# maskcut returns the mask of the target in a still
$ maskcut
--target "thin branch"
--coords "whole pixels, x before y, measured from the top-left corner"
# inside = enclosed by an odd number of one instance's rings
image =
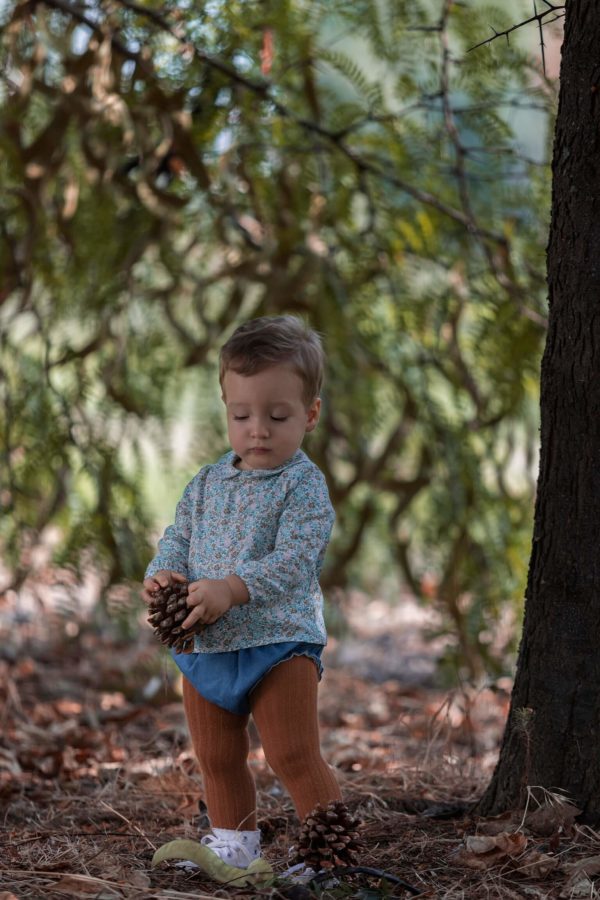
[[[268,102],[276,113],[294,123],[303,130],[319,137],[348,159],[356,169],[359,180],[367,174],[393,186],[424,205],[431,207],[464,227],[480,243],[497,280],[513,294],[520,294],[518,286],[509,282],[505,273],[496,266],[488,242],[497,246],[502,256],[508,256],[510,248],[504,235],[480,225],[470,207],[464,163],[464,153],[453,121],[448,99],[448,84],[443,84],[441,93],[447,130],[456,150],[459,193],[462,209],[457,208],[427,191],[406,182],[395,174],[391,160],[373,158],[367,159],[345,143],[340,132],[328,129],[319,122],[296,115],[290,108],[276,98],[272,84],[268,80],[246,77],[229,64],[203,51],[189,42],[179,26],[173,25],[158,11],[144,7],[132,0],[117,0],[122,7],[147,18],[171,36],[203,63],[218,70],[228,78]],[[43,0],[47,6],[70,14],[105,40],[108,34],[101,24],[86,17],[79,7],[65,0]],[[109,37],[115,49],[127,58],[132,59],[153,76],[154,71],[150,60],[125,45],[118,37],[111,33]],[[446,10],[438,27],[443,39],[450,3],[446,3]],[[563,8],[548,4],[550,9],[536,15],[532,21]],[[450,61],[449,52],[446,46],[445,51],[446,76]]]
[[[235,82],[269,102],[277,113],[306,131],[317,135],[334,145],[356,168],[358,172],[369,173],[397,188],[425,205],[430,206],[462,225],[473,235],[502,245],[506,243],[503,235],[480,227],[468,216],[426,191],[416,188],[361,157],[343,142],[338,131],[331,131],[316,121],[298,116],[273,95],[271,82],[248,78],[240,73],[232,66],[192,45],[180,31],[173,28],[163,15],[156,11],[142,7],[132,0],[118,0],[121,6],[150,19],[185,47],[192,50],[195,56],[207,65],[216,69]],[[46,5],[72,14],[95,33],[105,36],[100,26],[86,17],[66,0],[44,0]],[[112,35],[111,40],[114,47],[128,58],[148,67],[148,60],[128,48]]]
[[[548,24],[564,17],[564,13],[558,14],[548,22],[545,22],[546,17],[552,13],[565,9],[565,5],[554,5],[548,2],[548,0],[543,0],[549,8],[539,13],[536,12],[533,16],[503,31],[498,32],[491,26],[493,32],[493,36],[475,45],[466,51],[469,52],[494,41],[498,38],[505,36],[508,40],[511,33],[533,22],[537,22],[540,27],[544,24]]]
[[[545,78],[546,76],[546,68],[545,49],[545,45],[543,35],[543,24],[540,18],[538,21],[538,25],[540,40],[540,47],[542,63],[542,67]],[[538,15],[537,14],[536,0],[533,0],[534,15]]]
[[[115,809],[103,800],[100,800],[100,804],[116,816],[121,819],[131,828],[143,838],[152,850],[156,851],[156,845],[146,837],[145,833],[129,819],[117,810]]]
[[[477,227],[475,217],[471,206],[468,185],[468,180],[465,162],[466,151],[462,143],[458,129],[455,122],[450,100],[450,50],[448,30],[448,22],[453,0],[446,0],[440,21],[440,42],[442,53],[440,81],[440,95],[442,99],[443,118],[446,131],[454,148],[458,186],[458,192],[462,208],[472,230],[476,231]]]
[[[359,874],[363,874],[383,880],[386,880],[395,885],[399,886],[414,896],[418,896],[424,893],[420,889],[387,871],[376,868],[364,866],[352,866],[350,867],[337,867],[330,871],[319,873],[309,880],[311,884],[319,884],[334,876],[344,877],[346,875]]]

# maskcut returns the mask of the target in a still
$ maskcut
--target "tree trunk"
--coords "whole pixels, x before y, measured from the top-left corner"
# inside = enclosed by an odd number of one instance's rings
[[[527,584],[524,628],[509,716],[496,772],[476,811],[486,816],[522,805],[527,785],[564,790],[583,811],[582,819],[591,824],[600,823],[600,224],[600,9],[595,0],[567,1],[560,90],[552,165],[553,183],[551,228],[547,255],[550,320],[541,376],[541,455],[532,550]]]

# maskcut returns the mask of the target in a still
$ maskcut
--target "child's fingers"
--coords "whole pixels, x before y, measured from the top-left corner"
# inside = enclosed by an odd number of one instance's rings
[[[197,590],[193,590],[191,584],[188,592],[187,603],[188,606],[195,607],[204,600],[203,595]]]
[[[177,572],[170,570],[161,570],[143,581],[146,587],[148,583],[152,584],[151,590],[155,590],[160,587],[165,588],[174,582],[184,582],[187,580],[185,576]]]
[[[153,599],[152,595],[158,590],[166,587],[175,582],[186,582],[186,577],[178,572],[167,570],[160,570],[153,575],[144,579],[141,594],[142,600],[147,604]]]
[[[162,570],[157,572],[152,576],[144,581],[144,585],[146,582],[150,582],[154,585],[149,590],[156,590],[159,588],[164,588],[168,586],[170,582],[170,573]]]
[[[158,582],[152,577],[144,579],[143,584],[143,588],[141,592],[141,597],[143,601],[147,604],[151,602],[152,596],[160,586]]]
[[[198,623],[203,623],[204,619],[204,610],[202,606],[195,606],[194,608],[182,623],[182,628],[187,629]]]

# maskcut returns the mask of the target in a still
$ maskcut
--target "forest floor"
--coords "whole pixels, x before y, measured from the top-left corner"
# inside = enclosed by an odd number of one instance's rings
[[[35,627],[26,616],[0,628],[0,900],[91,898],[98,900],[183,900],[214,897],[323,898],[433,897],[438,898],[579,898],[600,896],[593,879],[600,871],[600,835],[574,821],[578,810],[556,795],[547,794],[542,805],[532,797],[528,809],[487,820],[468,812],[491,776],[507,712],[510,685],[505,683],[445,691],[435,684],[436,642],[429,640],[417,607],[390,607],[358,599],[349,611],[350,633],[328,647],[321,699],[323,754],[336,768],[348,806],[361,820],[366,849],[360,864],[389,874],[343,874],[337,886],[292,887],[282,879],[265,888],[225,889],[200,873],[188,874],[166,863],[153,870],[150,864],[155,848],[174,838],[198,839],[198,830],[206,826],[201,783],[187,737],[176,671],[157,647],[148,628],[137,641],[121,641],[86,628],[69,638],[54,627]],[[259,790],[260,821],[266,858],[281,873],[298,826],[289,800],[266,765],[256,735],[252,734],[251,763]]]

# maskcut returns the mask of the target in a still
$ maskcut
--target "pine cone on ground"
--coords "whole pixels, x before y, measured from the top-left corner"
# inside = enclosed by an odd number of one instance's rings
[[[357,853],[365,848],[358,833],[359,821],[352,817],[344,803],[340,801],[331,801],[325,810],[319,805],[305,817],[300,831],[295,862],[303,862],[316,872],[333,868],[337,865],[352,866],[357,864]]]
[[[187,606],[188,586],[187,582],[176,582],[152,593],[152,598],[148,606],[148,622],[152,625],[155,634],[162,643],[180,653],[185,652],[192,649],[195,634],[199,634],[206,627],[200,623],[188,629],[182,629],[181,624],[189,613],[191,609]]]

